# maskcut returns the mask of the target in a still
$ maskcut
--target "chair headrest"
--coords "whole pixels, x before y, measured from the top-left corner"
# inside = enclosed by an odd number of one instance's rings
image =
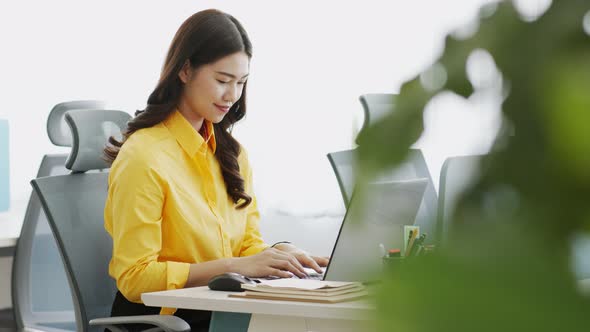
[[[77,110],[65,112],[65,118],[66,122],[70,128],[73,140],[72,149],[66,163],[66,168],[76,172],[85,172],[91,170],[105,169],[110,167],[104,159],[103,151],[111,135],[120,140],[122,137],[122,132],[126,127],[127,122],[131,117],[128,113],[114,110]]]
[[[50,141],[57,146],[72,146],[72,139],[71,132],[64,119],[64,116],[67,111],[76,110],[100,110],[105,108],[105,104],[103,101],[95,100],[81,100],[79,101],[72,101],[60,103],[54,106],[50,112],[47,122],[47,130]]]
[[[359,97],[360,101],[363,107],[365,117],[364,118],[363,128],[366,128],[374,124],[393,111],[395,104],[395,100],[397,96],[394,94],[366,94]]]
[[[392,112],[395,105],[395,98],[398,96],[394,94],[365,94],[358,97],[362,105],[364,113],[364,118],[363,123],[359,131],[359,134],[367,130],[370,126],[374,124]],[[358,140],[358,138],[354,140]]]

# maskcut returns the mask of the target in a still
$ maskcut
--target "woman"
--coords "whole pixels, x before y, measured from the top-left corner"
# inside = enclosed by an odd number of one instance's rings
[[[112,138],[104,153],[112,163],[109,179],[109,191],[105,208],[105,228],[113,239],[113,255],[108,272],[117,281],[118,292],[112,308],[112,316],[148,314],[176,314],[189,322],[194,330],[207,329],[210,318],[210,312],[149,308],[141,303],[140,294],[148,292],[206,285],[211,277],[226,272],[235,272],[252,277],[276,276],[280,277],[305,276],[303,265],[320,272],[320,266],[327,266],[327,258],[314,257],[284,241],[271,247],[262,240],[258,227],[259,214],[252,190],[252,174],[245,151],[231,135],[232,126],[243,117],[246,111],[246,87],[252,48],[245,30],[234,17],[216,10],[206,10],[195,14],[184,22],[173,39],[157,86],[149,97],[146,109],[138,112],[129,123],[122,143]]]

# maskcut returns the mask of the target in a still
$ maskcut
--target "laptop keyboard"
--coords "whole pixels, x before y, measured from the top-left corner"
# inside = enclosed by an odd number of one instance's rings
[[[312,272],[314,273],[308,273],[308,276],[306,277],[300,278],[296,276],[294,277],[297,278],[302,279],[319,280],[323,280],[324,275],[316,272]]]
[[[301,278],[295,275],[294,275],[290,278],[302,279],[319,280],[323,280],[324,278],[325,268],[322,268],[323,273],[319,273],[314,270],[310,268],[304,268],[306,273],[307,273],[307,277]],[[268,277],[258,278],[250,278],[256,281],[258,279],[265,280],[269,280],[280,279],[280,277],[272,276]]]
[[[319,273],[314,270],[315,269],[308,268],[304,268],[308,276],[303,278],[298,278],[301,279],[322,280],[323,280],[324,276],[324,273]],[[325,268],[321,268],[323,269],[321,270],[325,272]],[[295,276],[293,277],[297,278],[299,277]]]

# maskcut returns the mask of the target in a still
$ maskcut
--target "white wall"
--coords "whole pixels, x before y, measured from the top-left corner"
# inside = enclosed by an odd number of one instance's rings
[[[49,144],[45,129],[47,114],[53,105],[62,101],[80,99],[103,99],[112,107],[131,113],[144,107],[148,95],[155,84],[168,46],[174,33],[183,20],[198,10],[213,7],[232,13],[246,26],[254,45],[249,92],[249,113],[246,120],[236,129],[236,134],[249,151],[254,168],[257,191],[262,209],[279,209],[293,213],[311,215],[322,213],[337,214],[343,211],[336,182],[325,156],[328,152],[350,148],[361,114],[358,95],[371,92],[395,92],[403,82],[427,67],[442,50],[444,34],[473,18],[479,5],[490,0],[338,1],[238,1],[135,1],[13,1],[0,3],[0,41],[2,49],[0,64],[1,117],[10,120],[11,190],[14,206],[22,206],[30,191],[29,181],[35,174],[43,153],[68,151]],[[418,145],[424,148],[435,180],[443,159],[446,155],[467,153],[486,148],[495,129],[488,112],[478,117],[476,107],[450,97],[432,106],[427,121],[427,135]]]

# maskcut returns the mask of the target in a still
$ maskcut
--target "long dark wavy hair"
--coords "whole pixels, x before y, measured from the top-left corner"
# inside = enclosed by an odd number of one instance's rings
[[[109,143],[104,151],[106,160],[111,163],[115,160],[124,142],[135,132],[140,129],[151,127],[161,122],[174,112],[180,100],[183,84],[179,77],[179,73],[188,59],[193,70],[203,65],[212,63],[226,56],[239,52],[245,52],[250,59],[252,55],[252,46],[246,32],[237,19],[230,15],[214,9],[210,9],[195,13],[182,24],[174,37],[168,52],[157,86],[149,96],[145,110],[138,110],[128,123],[121,142],[110,136]],[[214,131],[217,143],[215,155],[221,167],[222,173],[228,194],[240,210],[251,204],[252,198],[244,191],[244,181],[239,172],[238,158],[240,151],[240,145],[231,134],[234,123],[240,120],[246,113],[246,82],[241,96],[221,122],[214,124]]]

